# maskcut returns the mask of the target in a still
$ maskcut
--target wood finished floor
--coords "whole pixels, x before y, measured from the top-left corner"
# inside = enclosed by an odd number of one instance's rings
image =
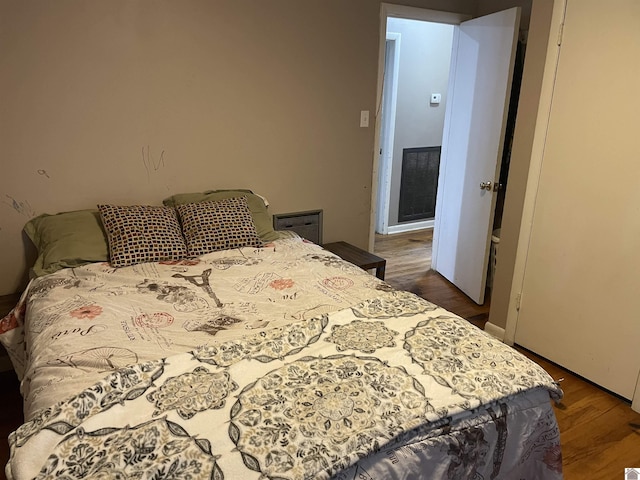
[[[554,408],[561,432],[565,480],[597,480],[624,479],[624,467],[640,467],[640,414],[632,411],[628,403],[522,348],[515,347],[540,365],[556,380],[563,379],[561,383],[565,396],[561,403]],[[438,274],[429,270],[431,258],[431,231],[422,231],[390,236],[376,236],[375,253],[387,259],[386,275],[385,280],[394,287],[411,291],[469,320],[477,326],[482,327],[488,316],[489,304],[478,306]],[[0,376],[0,436],[6,437],[22,423],[22,401],[17,380],[13,372],[2,372]],[[9,454],[7,442],[0,442],[0,465],[6,464]],[[0,309],[6,311],[8,307],[0,299]],[[3,468],[0,477],[5,478]],[[0,316],[4,316],[4,311],[0,311]]]
[[[374,253],[387,259],[385,281],[396,288],[412,292],[459,315],[482,329],[488,318],[490,303],[490,296],[486,295],[485,305],[478,305],[470,299],[443,277],[431,269],[432,237],[432,229],[406,233],[390,235],[376,235]]]
[[[597,480],[624,479],[624,467],[640,467],[640,413],[634,412],[628,403],[558,366],[516,345],[518,350],[539,364],[556,380],[563,379],[560,383],[565,394],[562,402],[554,407],[561,433],[564,476],[566,480]],[[395,287],[411,291],[455,313],[482,328],[488,317],[489,304],[478,306],[440,275],[430,270],[432,231],[427,230],[387,236],[376,235],[375,253],[387,259],[385,281]]]

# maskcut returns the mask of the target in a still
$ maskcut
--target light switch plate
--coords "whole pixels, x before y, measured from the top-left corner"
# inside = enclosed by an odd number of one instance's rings
[[[360,127],[368,127],[369,125],[369,112],[368,110],[364,110],[360,112]]]

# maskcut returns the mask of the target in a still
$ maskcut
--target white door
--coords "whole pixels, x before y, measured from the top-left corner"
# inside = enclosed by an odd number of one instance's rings
[[[519,7],[463,22],[455,33],[449,87],[449,97],[445,119],[434,231],[432,268],[449,280],[478,304],[483,304],[486,281],[491,231],[493,223],[495,203],[494,183],[499,177],[511,86],[520,13]]]
[[[640,39],[638,27],[640,4],[637,0],[618,0],[604,9],[600,0],[568,0],[548,126],[543,126],[546,138],[537,188],[519,311],[515,333],[517,343],[628,399],[635,397],[634,408],[640,410],[640,385],[636,386],[640,369],[640,252],[640,163],[638,159],[638,128],[640,65]],[[598,25],[598,34],[594,35],[593,24]]]

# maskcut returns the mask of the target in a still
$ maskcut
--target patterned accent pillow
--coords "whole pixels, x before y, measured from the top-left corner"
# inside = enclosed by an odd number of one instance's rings
[[[235,197],[217,201],[182,204],[176,206],[182,223],[183,233],[186,240],[189,256],[197,256],[220,250],[244,247],[262,247],[262,242],[258,235],[245,197]]]
[[[164,206],[130,206],[98,205],[103,224],[107,233],[111,266],[120,267],[146,262],[154,262],[166,260],[178,260],[187,257],[187,250],[175,209]]]

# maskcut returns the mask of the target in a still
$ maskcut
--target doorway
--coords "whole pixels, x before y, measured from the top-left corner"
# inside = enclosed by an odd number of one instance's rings
[[[437,185],[439,153],[437,158],[425,158],[425,165],[415,165],[415,158],[410,171],[405,160],[415,149],[421,149],[440,152],[442,142],[453,37],[454,25],[409,18],[389,17],[386,21],[384,72],[380,129],[380,163],[378,179],[375,233],[389,234],[434,227],[434,203],[410,190],[413,182],[407,180],[416,176],[416,168],[426,174],[425,181],[435,189]]]
[[[499,113],[507,110],[513,63],[519,18],[518,8],[463,22],[466,18],[460,15],[382,4],[381,37],[384,41],[388,33],[400,33],[399,38],[405,44],[402,32],[389,32],[390,25],[399,31],[404,22],[415,25],[429,22],[453,32],[455,50],[446,49],[448,67],[451,58],[451,86],[447,89],[448,68],[443,86],[436,89],[422,87],[422,97],[407,102],[414,106],[413,119],[425,104],[435,111],[438,106],[446,103],[447,93],[452,95],[451,105],[456,105],[455,113],[451,113],[450,106],[440,108],[448,142],[443,141],[442,127],[435,129],[436,144],[443,147],[443,169],[438,177],[447,194],[440,198],[441,188],[438,184],[437,212],[442,212],[443,204],[447,210],[447,215],[436,214],[436,233],[446,225],[446,235],[438,234],[443,241],[434,243],[434,268],[456,285],[460,282],[465,286],[458,286],[477,303],[482,305],[489,260],[489,240],[491,236],[496,189],[491,193],[482,188],[498,182],[505,118]],[[411,131],[412,126],[390,129],[385,118],[393,93],[398,89],[396,105],[401,106],[402,81],[385,83],[395,77],[382,68],[394,63],[384,53],[393,49],[381,41],[378,83],[379,103],[377,121],[376,142],[381,154],[374,161],[374,178],[377,182],[373,202],[377,210],[372,214],[371,248],[373,247],[375,231],[394,233],[391,229],[400,223],[394,215],[397,211],[393,195],[388,198],[389,213],[386,217],[386,231],[380,228],[386,193],[397,189],[401,177],[389,158],[401,158],[402,144],[398,139],[401,131]],[[471,213],[467,208],[481,203],[483,211],[472,224],[478,231],[462,237],[473,244],[473,249],[463,249],[463,258],[456,260],[456,248],[459,252],[459,234],[451,229],[457,225],[471,225],[461,221],[461,215]],[[455,209],[460,200],[451,203],[443,199],[460,197],[460,190],[452,196],[464,175],[466,209]],[[476,45],[474,49],[460,52],[465,45]],[[475,132],[476,136],[464,139],[465,132]],[[388,131],[396,131],[392,142],[388,139]],[[409,143],[409,149],[426,145]],[[481,138],[477,139],[477,132],[486,132]],[[479,184],[481,200],[476,200]],[[429,66],[430,61],[423,61],[421,66]],[[490,70],[479,65],[494,65]],[[384,174],[392,171],[390,181]],[[471,151],[476,152],[472,159],[468,157]],[[390,83],[393,89],[384,90]],[[423,125],[427,122],[423,120],[416,123]],[[464,145],[473,149],[464,151]],[[486,85],[496,85],[493,90]],[[401,116],[397,112],[394,121]],[[460,162],[468,158],[468,164]],[[452,157],[457,161],[450,163]]]

